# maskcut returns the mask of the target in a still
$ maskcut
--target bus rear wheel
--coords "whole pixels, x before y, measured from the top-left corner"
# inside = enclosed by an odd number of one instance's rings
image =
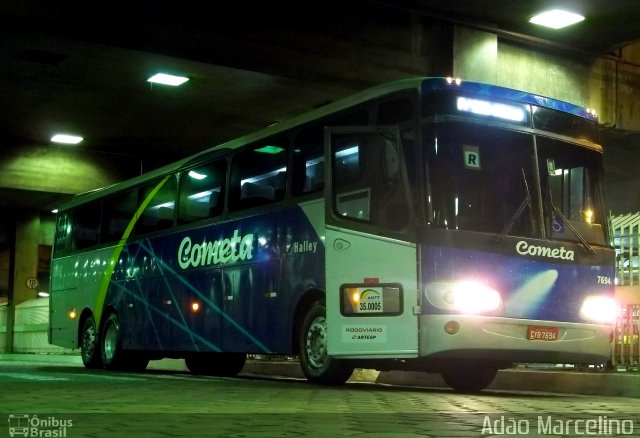
[[[215,376],[222,377],[232,377],[237,375],[244,367],[246,360],[246,353],[193,353],[185,357],[185,363],[190,372],[194,374]]]
[[[321,301],[316,301],[309,309],[304,318],[299,336],[299,355],[301,367],[304,374],[310,382],[325,385],[340,385],[346,383],[355,368],[346,361],[333,358],[328,355],[327,344],[326,305]]]
[[[441,375],[446,384],[455,390],[460,392],[471,393],[477,393],[488,387],[493,381],[497,374],[498,369],[494,366],[483,364],[476,364],[473,363],[462,366],[454,366],[441,372]]]
[[[80,341],[81,355],[83,363],[86,368],[102,368],[103,364],[102,363],[101,353],[96,324],[95,320],[93,316],[88,316],[83,323]]]
[[[149,360],[144,354],[132,351],[124,351],[122,348],[122,339],[118,317],[116,313],[111,313],[105,321],[101,333],[101,344],[102,361],[105,368],[112,370],[141,371],[147,368]]]

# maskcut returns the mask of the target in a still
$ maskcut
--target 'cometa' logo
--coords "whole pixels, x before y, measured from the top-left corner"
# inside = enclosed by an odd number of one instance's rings
[[[574,260],[574,251],[565,249],[564,247],[554,248],[543,246],[530,245],[525,241],[519,241],[516,245],[516,251],[521,255],[537,256],[565,260]]]
[[[248,234],[241,237],[237,229],[231,238],[225,238],[210,242],[204,241],[200,244],[192,244],[192,240],[188,236],[182,239],[178,249],[178,263],[183,270],[191,267],[214,265],[253,259],[253,234]]]

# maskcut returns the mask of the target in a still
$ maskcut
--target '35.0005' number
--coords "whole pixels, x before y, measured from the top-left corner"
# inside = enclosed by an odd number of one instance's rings
[[[381,311],[382,309],[382,304],[379,302],[361,302],[359,305],[359,310],[364,312],[369,311]]]

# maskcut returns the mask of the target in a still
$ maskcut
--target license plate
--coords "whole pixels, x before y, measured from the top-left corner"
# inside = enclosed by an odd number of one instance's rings
[[[527,337],[529,340],[552,341],[558,340],[558,336],[559,332],[558,328],[554,327],[529,326],[527,330]]]

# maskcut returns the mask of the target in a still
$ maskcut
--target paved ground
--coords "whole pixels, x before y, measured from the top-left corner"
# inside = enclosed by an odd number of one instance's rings
[[[577,371],[552,368],[528,368],[520,367],[509,370],[500,371],[489,389],[524,391],[538,391],[590,395],[631,397],[640,397],[640,373],[634,372]],[[370,382],[419,387],[446,387],[439,375],[403,371],[380,372],[369,370],[356,370],[350,381]],[[264,361],[248,361],[242,373],[246,375],[280,376],[304,378],[297,361]],[[0,354],[0,361],[15,361],[65,363],[81,363],[80,356],[72,356],[37,354]],[[183,360],[164,359],[150,362],[149,368],[160,370],[186,370]]]
[[[362,382],[353,382],[340,387],[321,387],[296,378],[269,378],[246,375],[236,378],[220,378],[192,375],[184,371],[182,361],[158,361],[146,372],[132,373],[85,369],[76,357],[37,357],[30,357],[11,356],[11,360],[0,360],[0,436],[59,436],[67,438],[210,437],[303,437],[352,438],[457,437],[464,438],[512,435],[517,436],[640,436],[640,398],[529,391],[488,390],[478,394],[463,394],[441,388],[423,388]],[[245,371],[294,372],[297,367],[294,363],[280,364],[250,363]],[[376,376],[370,372],[358,372],[353,378],[370,379]],[[611,433],[610,424],[623,425],[624,431]],[[27,423],[29,435],[20,434]],[[518,376],[522,378],[531,373],[521,372]]]

